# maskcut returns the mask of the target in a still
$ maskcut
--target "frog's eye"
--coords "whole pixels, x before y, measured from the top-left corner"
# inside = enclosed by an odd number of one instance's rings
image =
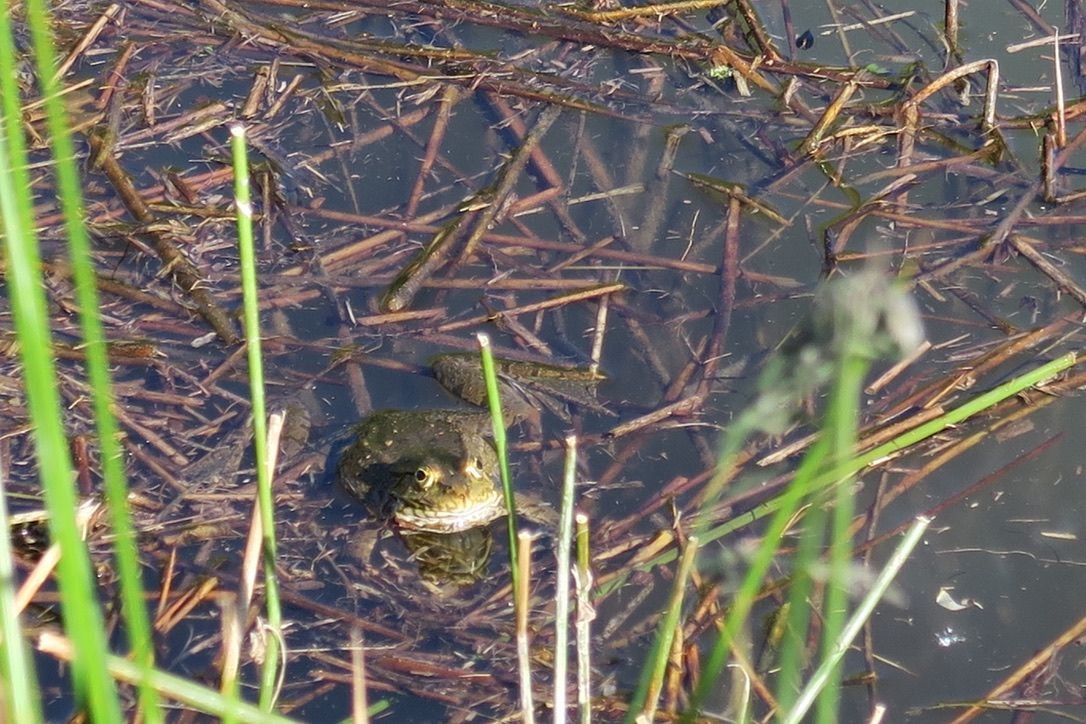
[[[431,487],[436,478],[436,477],[431,469],[427,467],[420,467],[415,471],[414,476],[416,481],[425,488]]]
[[[464,474],[472,478],[477,479],[484,477],[484,464],[481,458],[476,457],[467,461],[463,468]]]

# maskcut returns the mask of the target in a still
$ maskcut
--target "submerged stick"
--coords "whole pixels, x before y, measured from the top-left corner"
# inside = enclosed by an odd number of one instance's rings
[[[484,205],[478,215],[462,214],[440,230],[431,242],[392,283],[379,305],[383,311],[401,311],[408,307],[427,281],[447,263],[457,238],[471,224],[456,263],[461,266],[470,258],[481,239],[490,229],[518,180],[533,150],[561,112],[560,106],[548,106],[541,113],[534,128],[525,138],[521,146],[503,167],[494,183],[476,193],[469,204],[473,207],[478,204]]]
[[[167,235],[160,231],[148,231],[155,250],[176,283],[195,303],[199,313],[205,319],[222,341],[228,344],[236,344],[239,339],[229,316],[214,300],[208,290],[207,283],[195,267]],[[89,138],[93,158],[97,157],[103,171],[113,185],[129,213],[140,223],[149,227],[157,223],[160,219],[153,214],[136,189],[131,179],[112,153],[108,152],[104,141],[93,134]]]

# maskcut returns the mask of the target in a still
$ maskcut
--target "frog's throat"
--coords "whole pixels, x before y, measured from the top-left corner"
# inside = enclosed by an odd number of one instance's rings
[[[406,528],[428,532],[445,533],[459,532],[486,525],[505,513],[504,502],[500,493],[496,487],[473,496],[470,500],[451,501],[443,505],[435,505],[432,501],[425,507],[416,507],[402,500],[394,512],[394,518],[397,524]]]

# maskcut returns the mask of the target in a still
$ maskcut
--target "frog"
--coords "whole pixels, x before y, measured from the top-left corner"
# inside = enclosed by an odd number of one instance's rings
[[[436,409],[428,410],[382,410],[370,414],[355,429],[351,443],[341,456],[336,474],[346,491],[369,503],[403,530],[437,533],[455,533],[481,527],[506,514],[506,507],[498,486],[499,461],[490,439],[494,427],[489,413],[478,409]],[[568,400],[570,395],[560,390],[564,378],[556,372],[565,368],[497,360],[501,379],[499,385],[507,424],[527,421],[533,406],[524,396],[516,377],[525,378],[524,370],[555,381],[545,386],[550,394]],[[478,358],[448,352],[429,361],[435,378],[451,392],[479,406],[486,403]],[[532,399],[546,395],[536,390]],[[587,398],[576,401],[588,407]]]
[[[372,412],[355,429],[352,442],[340,459],[337,472],[343,487],[354,496],[370,503],[403,529],[436,533],[455,533],[486,525],[505,513],[505,505],[496,483],[499,466],[497,455],[486,434],[492,425],[489,414],[481,411],[449,409],[417,410],[392,410]]]

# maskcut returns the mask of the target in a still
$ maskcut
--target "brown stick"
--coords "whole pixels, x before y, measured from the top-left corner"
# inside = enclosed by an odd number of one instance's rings
[[[205,319],[222,341],[228,344],[236,344],[239,339],[232,322],[226,312],[219,307],[208,291],[206,282],[195,267],[166,234],[160,231],[147,232],[157,253],[177,285],[194,301],[201,316]],[[131,179],[99,137],[91,135],[89,139],[93,156],[100,157],[100,166],[113,185],[129,213],[140,223],[148,226],[157,222],[158,218],[150,210],[134,186]]]

